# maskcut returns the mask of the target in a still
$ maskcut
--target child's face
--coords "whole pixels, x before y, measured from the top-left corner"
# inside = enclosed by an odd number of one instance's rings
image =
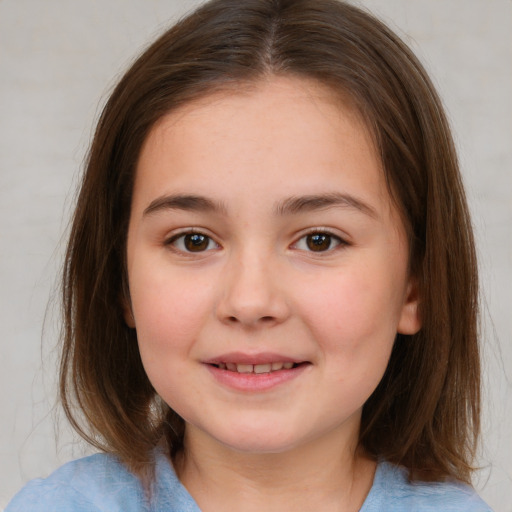
[[[362,406],[383,376],[397,331],[412,334],[419,329],[415,288],[408,275],[408,246],[402,222],[389,197],[380,163],[366,130],[353,110],[343,106],[323,87],[299,79],[274,78],[249,89],[212,96],[168,115],[154,128],[142,150],[134,188],[127,249],[132,312],[126,311],[127,323],[136,327],[142,359],[148,376],[160,396],[186,420],[189,437],[247,452],[281,452],[332,436],[356,443]]]

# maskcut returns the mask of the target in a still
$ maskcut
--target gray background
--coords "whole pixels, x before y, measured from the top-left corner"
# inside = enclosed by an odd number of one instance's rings
[[[46,474],[68,459],[85,453],[87,448],[75,440],[55,405],[56,347],[59,326],[55,284],[78,175],[96,117],[112,85],[139,49],[178,16],[191,9],[198,2],[182,0],[0,0],[0,324],[2,329],[0,387],[0,510],[25,480]],[[484,379],[485,383],[483,437],[480,461],[482,468],[474,483],[495,511],[512,512],[512,173],[512,1],[506,0],[369,0],[360,2],[382,17],[412,46],[432,74],[447,107],[459,149],[477,235],[483,288],[484,319],[483,332]]]

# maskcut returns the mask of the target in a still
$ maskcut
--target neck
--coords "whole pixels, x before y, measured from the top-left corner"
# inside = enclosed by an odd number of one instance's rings
[[[237,510],[241,512],[266,511],[270,512],[295,509],[303,511],[337,511],[350,512],[359,510],[372,485],[376,464],[352,443],[338,439],[334,432],[321,439],[281,453],[243,453],[211,441],[202,432],[187,428],[184,451],[175,464],[180,479],[203,511]]]

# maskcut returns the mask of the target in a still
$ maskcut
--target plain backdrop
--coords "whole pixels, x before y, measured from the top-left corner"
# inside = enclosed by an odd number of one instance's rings
[[[180,0],[0,0],[0,324],[1,328],[0,415],[0,511],[24,482],[38,476],[45,476],[63,462],[87,452],[87,448],[76,441],[55,405],[56,354],[59,326],[59,313],[55,290],[69,216],[82,163],[97,116],[113,84],[140,49],[179,16],[193,8],[199,2]],[[512,1],[506,0],[363,0],[359,3],[376,13],[403,37],[428,68],[443,97],[456,137],[476,231],[483,288],[484,421],[479,473],[474,484],[496,512],[512,512],[512,109]]]

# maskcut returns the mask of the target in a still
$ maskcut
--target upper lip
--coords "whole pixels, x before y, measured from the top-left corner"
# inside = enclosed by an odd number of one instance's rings
[[[205,364],[211,364],[228,363],[252,365],[269,364],[277,362],[288,362],[297,363],[305,362],[304,360],[276,353],[268,352],[262,352],[253,354],[249,354],[240,352],[231,352],[229,353],[219,355],[204,361]]]

